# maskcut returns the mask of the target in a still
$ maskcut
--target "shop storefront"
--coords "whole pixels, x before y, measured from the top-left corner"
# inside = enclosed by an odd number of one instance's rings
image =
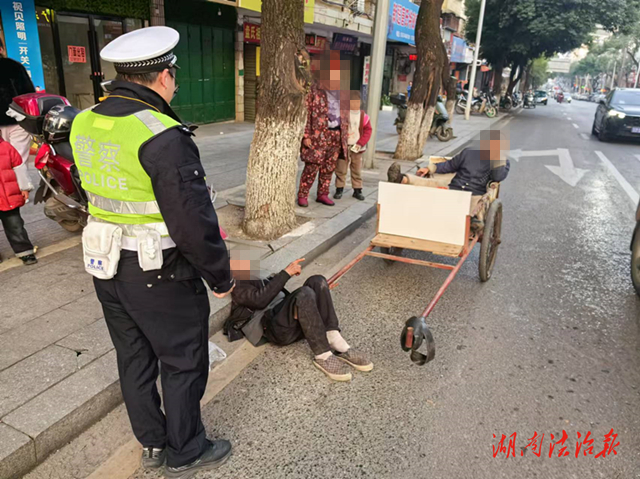
[[[416,53],[415,44],[415,29],[419,7],[408,0],[393,0],[390,5],[387,53],[385,59],[385,72],[383,78],[383,94],[406,93],[410,81],[412,81],[415,70]]]
[[[134,0],[118,6],[113,2],[100,2],[101,10],[91,8],[94,2],[88,1],[81,4],[87,11],[72,11],[70,7],[77,7],[77,2],[66,2],[62,0],[40,0],[36,6],[32,0],[8,1],[1,4],[22,9],[23,16],[18,11],[8,12],[6,8],[1,9],[4,41],[10,45],[14,35],[19,49],[17,54],[8,50],[8,55],[24,64],[29,71],[37,89],[66,96],[73,105],[81,109],[94,105],[102,95],[101,82],[114,77],[115,73],[111,64],[100,60],[99,51],[111,41],[126,32],[142,27],[149,14],[147,1]],[[13,13],[14,19],[7,19],[9,13]],[[18,16],[23,22],[13,22]],[[38,48],[34,48],[35,41]]]
[[[25,64],[37,89],[66,96],[74,106],[83,109],[97,103],[104,94],[100,84],[115,77],[116,73],[111,63],[101,61],[99,53],[107,44],[122,34],[148,25],[149,7],[148,0],[42,0],[30,0],[0,0],[1,29],[0,36],[8,45],[8,56]],[[233,7],[205,2],[184,1],[180,2],[165,2],[166,23],[180,32],[181,40],[175,50],[181,68],[176,75],[181,89],[172,104],[184,122],[206,123],[233,119],[235,115],[234,36],[236,13]]]
[[[173,0],[165,2],[165,11],[166,25],[176,29],[180,34],[180,41],[174,50],[178,58],[180,68],[177,72],[177,81],[180,86],[179,91],[171,105],[182,120],[200,124],[231,120],[235,119],[235,67],[234,38],[237,16],[235,8],[220,4],[184,0],[180,2]]]
[[[255,122],[257,107],[258,82],[260,74],[259,63],[260,65],[260,34],[261,30],[260,25],[252,23],[245,22],[243,26],[244,54],[244,117],[245,121]]]

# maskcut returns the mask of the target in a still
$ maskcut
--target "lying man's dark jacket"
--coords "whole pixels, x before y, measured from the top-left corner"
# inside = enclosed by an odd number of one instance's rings
[[[510,163],[508,159],[501,162],[495,162],[483,159],[484,156],[488,157],[490,152],[473,149],[465,149],[450,160],[445,162],[436,164],[436,174],[444,174],[457,173],[449,185],[449,189],[456,190],[469,191],[474,195],[485,195],[489,182],[498,182],[503,181],[507,177],[510,167]]]
[[[289,294],[284,287],[290,277],[285,270],[266,279],[256,280],[237,280],[236,285],[231,295],[232,299],[232,306],[231,313],[224,326],[224,333],[228,335],[230,342],[238,338],[239,330],[253,345],[258,345],[262,338],[263,324],[264,320],[278,313],[282,304],[282,300],[271,304],[283,292],[282,299]]]

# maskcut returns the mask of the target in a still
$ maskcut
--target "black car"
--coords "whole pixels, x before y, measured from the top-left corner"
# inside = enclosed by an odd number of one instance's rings
[[[601,99],[597,108],[592,129],[592,134],[597,135],[600,141],[606,141],[615,137],[636,138],[640,139],[640,89],[631,89],[619,88],[608,93],[604,99]]]

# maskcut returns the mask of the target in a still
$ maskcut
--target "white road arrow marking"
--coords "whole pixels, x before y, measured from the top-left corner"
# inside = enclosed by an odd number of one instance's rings
[[[545,165],[551,172],[555,174],[572,187],[575,187],[580,180],[588,170],[575,168],[568,149],[546,150],[539,150],[525,151],[519,149],[508,151],[508,157],[517,161],[523,157],[532,157],[559,156],[559,166],[551,165]]]
[[[555,174],[572,187],[575,187],[580,180],[588,170],[577,168],[575,168],[568,149],[558,149],[557,152],[559,159],[560,166],[555,166],[545,165],[549,170]]]
[[[508,157],[518,162],[521,157],[528,157],[549,156],[558,156],[558,150],[540,150],[524,151],[520,149],[510,150],[508,153]]]
[[[634,207],[638,204],[640,198],[638,194],[635,190],[621,174],[615,167],[607,157],[600,151],[595,151],[596,154],[603,163],[604,163],[623,189],[627,194],[631,201]],[[635,155],[638,157],[639,155]]]

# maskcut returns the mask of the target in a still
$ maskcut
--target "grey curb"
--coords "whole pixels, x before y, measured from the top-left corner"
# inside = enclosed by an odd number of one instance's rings
[[[0,423],[0,479],[17,479],[42,462],[52,453],[59,449],[104,417],[123,401],[118,378],[115,351],[111,350],[88,365],[39,395],[4,417]],[[356,203],[322,224],[318,229],[293,241],[263,261],[265,269],[276,272],[284,268],[294,259],[305,257],[308,264],[350,234],[376,212],[375,191],[363,202]],[[221,300],[213,297],[210,318],[210,336],[220,331],[230,311],[231,300],[227,298]]]

